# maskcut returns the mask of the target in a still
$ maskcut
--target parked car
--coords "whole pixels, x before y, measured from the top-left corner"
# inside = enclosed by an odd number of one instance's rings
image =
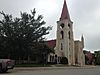
[[[13,69],[15,64],[14,60],[8,59],[0,59],[0,72],[6,72],[10,69]]]

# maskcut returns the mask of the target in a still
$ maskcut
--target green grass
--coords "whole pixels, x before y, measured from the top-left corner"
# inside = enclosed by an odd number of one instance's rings
[[[48,63],[47,65],[41,64],[18,64],[14,66],[17,67],[51,67]]]
[[[66,64],[57,64],[54,66],[59,67],[68,67],[68,65]]]

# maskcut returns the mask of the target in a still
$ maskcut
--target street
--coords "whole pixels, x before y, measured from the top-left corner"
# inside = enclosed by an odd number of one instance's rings
[[[52,69],[53,68],[47,69],[42,69],[44,68],[40,69],[36,70],[37,69],[30,69],[32,68],[28,69],[21,69],[23,70],[19,69],[16,69],[9,71],[6,73],[0,74],[1,75],[100,75],[100,67],[95,67],[93,68],[59,68],[61,69],[57,68],[59,69],[54,68]]]

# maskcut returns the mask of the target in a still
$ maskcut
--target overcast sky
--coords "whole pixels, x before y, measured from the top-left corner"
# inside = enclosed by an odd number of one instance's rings
[[[73,22],[74,29],[73,27],[74,34],[74,39],[76,40],[80,40],[82,34],[84,35],[85,41],[85,49],[93,51],[93,50],[97,50],[100,49],[100,0],[66,0],[68,7],[71,19]],[[31,10],[34,8],[36,8],[37,14],[40,14],[44,16],[44,20],[46,21],[46,26],[51,25],[49,26],[53,26],[53,28],[49,35],[46,37],[49,39],[55,39],[56,37],[56,32],[57,26],[56,21],[58,21],[60,17],[63,5],[64,0],[0,0],[0,11],[4,11],[5,13],[12,14],[15,18],[15,16],[19,16],[20,15],[20,11],[26,12],[30,13],[30,9]],[[1,19],[1,15],[0,17]]]

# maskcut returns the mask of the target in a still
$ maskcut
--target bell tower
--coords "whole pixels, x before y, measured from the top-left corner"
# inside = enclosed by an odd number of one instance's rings
[[[57,20],[57,34],[56,45],[56,49],[55,54],[56,52],[57,57],[66,57],[68,61],[68,65],[74,65],[75,64],[74,59],[75,55],[74,57],[74,47],[73,32],[73,22],[71,21],[67,6],[66,1],[67,0],[64,0],[64,2],[62,10],[61,16],[59,20],[58,22]]]

